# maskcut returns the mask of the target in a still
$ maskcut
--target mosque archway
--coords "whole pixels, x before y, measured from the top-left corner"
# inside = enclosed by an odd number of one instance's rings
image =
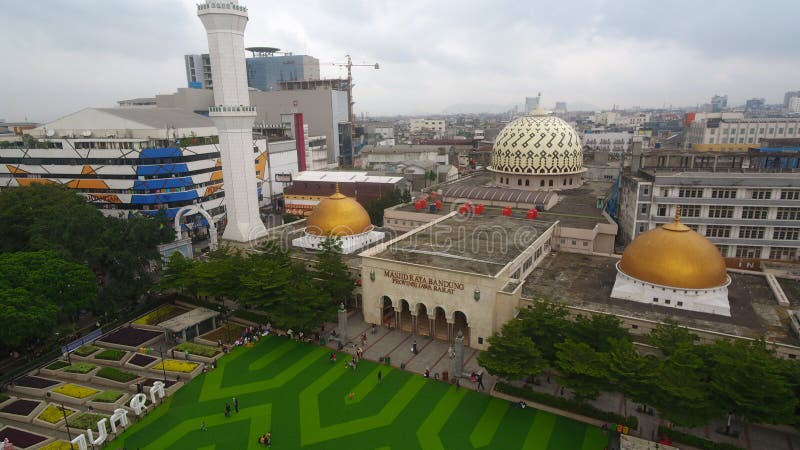
[[[449,340],[449,330],[446,311],[440,306],[437,306],[434,310],[433,317],[431,323],[432,336],[440,340]]]
[[[431,328],[429,323],[430,319],[426,305],[420,302],[417,306],[416,331],[418,335],[425,336],[431,336]]]
[[[391,298],[387,296],[383,296],[381,303],[381,324],[388,328],[393,326],[393,324],[396,324],[395,311]]]
[[[406,332],[413,333],[413,319],[409,302],[403,298],[400,303],[400,310],[398,315],[398,328]]]
[[[454,318],[451,335],[451,340],[454,340],[460,330],[464,338],[464,345],[469,347],[470,339],[470,330],[466,315],[461,311],[456,311],[454,314]]]

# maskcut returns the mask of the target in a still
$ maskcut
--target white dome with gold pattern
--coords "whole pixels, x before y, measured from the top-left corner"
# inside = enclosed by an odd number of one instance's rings
[[[536,109],[526,116],[514,120],[501,130],[495,141],[491,159],[491,171],[513,174],[571,174],[583,172],[582,161],[583,163],[582,145],[576,132],[568,123],[557,117],[551,116],[541,109]]]

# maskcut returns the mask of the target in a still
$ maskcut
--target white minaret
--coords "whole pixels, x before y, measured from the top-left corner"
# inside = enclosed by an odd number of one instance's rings
[[[224,181],[225,203],[227,214],[227,225],[223,234],[223,239],[240,242],[249,242],[266,234],[266,228],[260,219],[253,147],[252,128],[256,114],[255,107],[250,106],[246,70],[243,35],[248,19],[247,9],[234,0],[208,0],[198,5],[198,14],[207,32],[212,74],[215,106],[209,108],[210,117],[218,130]]]

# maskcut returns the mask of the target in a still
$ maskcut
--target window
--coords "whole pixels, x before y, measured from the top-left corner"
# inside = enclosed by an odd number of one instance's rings
[[[731,234],[731,226],[713,225],[708,225],[706,228],[706,237],[723,238],[729,238]]]
[[[544,180],[540,180],[540,187],[544,187],[545,185],[545,184]]]
[[[658,303],[658,298],[656,297],[654,297],[652,301],[655,303]]]
[[[713,189],[711,195],[712,198],[717,198],[736,199],[736,189]]]
[[[682,301],[678,301],[677,304],[678,307],[682,307],[683,306],[683,302]]]
[[[755,134],[756,129],[754,128],[752,128],[748,131],[750,131],[750,134]],[[763,128],[762,131],[763,133]]]
[[[765,227],[759,227],[743,226],[739,228],[739,238],[746,239],[764,239]]]
[[[661,216],[662,217],[667,215],[667,207],[668,206],[659,204],[657,207],[657,216]]]
[[[740,134],[746,134],[746,130],[747,129],[744,128],[740,129]]]
[[[775,227],[773,233],[773,239],[778,240],[798,240],[798,236],[800,233],[800,228],[779,227]]]
[[[648,187],[644,187],[643,190],[643,195],[649,195],[649,189]]]
[[[736,131],[738,130],[734,129],[731,129],[731,134],[736,134]]]
[[[733,216],[734,208],[731,206],[711,206],[709,209],[709,217],[714,218],[732,218]]]
[[[681,205],[681,217],[700,217],[701,206],[699,205]]]
[[[800,199],[800,190],[781,190],[780,199],[785,200],[796,200]]]
[[[728,134],[729,130],[726,128],[722,130],[723,135],[724,134]]]
[[[662,188],[661,191],[661,196],[664,197],[668,197],[669,195],[669,189],[667,188]]]
[[[736,253],[736,258],[756,258],[760,257],[761,251],[761,247],[753,246],[737,246]]]
[[[745,138],[741,137],[738,142],[739,144],[743,144],[744,143],[744,139]]]
[[[646,214],[647,212],[647,206],[645,205],[644,204],[641,208],[641,212],[642,214]]]
[[[748,143],[752,143],[754,142],[754,138],[750,137],[749,139],[748,137]]]
[[[525,181],[525,186],[530,186],[530,181],[531,180],[527,179]]]
[[[664,303],[669,305],[671,302],[671,300],[667,299],[663,301],[665,302]]]
[[[771,247],[769,259],[784,260],[793,260],[797,252],[797,248],[781,247]]]
[[[565,186],[567,185],[567,180],[565,179],[562,180],[562,185]]]
[[[728,245],[716,245],[722,256],[725,257],[728,255],[728,251],[729,247]]]
[[[753,190],[751,193],[751,198],[754,199],[770,199],[771,197],[771,190],[768,190],[762,189],[760,190]]]
[[[794,128],[788,128],[787,131],[788,134],[794,134]]]
[[[638,229],[640,234],[644,232],[644,225],[642,224],[640,224]]]
[[[713,137],[711,138],[710,138],[709,142],[710,144],[714,144],[715,143],[715,139]]]
[[[520,179],[516,180],[518,181],[518,186],[521,186],[522,184],[522,180]]]
[[[774,134],[774,128],[769,128],[768,133],[770,134]],[[763,129],[762,130],[763,132]]]
[[[800,208],[779,207],[777,210],[776,219],[779,220],[800,220]]]
[[[552,187],[553,185],[553,181],[551,178],[548,183],[549,187]]]
[[[572,240],[571,243],[573,246],[576,245],[577,245],[576,240]]]
[[[638,325],[634,324],[632,324],[631,327],[633,329],[638,329]]]
[[[699,198],[703,197],[703,191],[702,189],[698,189],[680,188],[679,191],[679,197],[688,198]]]
[[[784,128],[778,128],[778,134],[783,134],[784,130]]]
[[[741,218],[746,219],[760,219],[762,220],[767,218],[767,214],[768,208],[764,207],[755,207],[745,206],[742,210]]]
[[[588,246],[588,241],[583,241],[583,246],[586,247]]]

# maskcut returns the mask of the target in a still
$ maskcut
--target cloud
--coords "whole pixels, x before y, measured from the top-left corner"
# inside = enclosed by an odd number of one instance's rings
[[[786,90],[797,88],[800,66],[796,62],[794,18],[800,10],[800,2],[747,3],[676,1],[666,5],[619,0],[588,0],[561,2],[502,0],[488,1],[356,0],[281,2],[243,0],[250,13],[245,45],[267,45],[320,58],[323,77],[345,77],[344,69],[334,65],[350,54],[356,63],[380,63],[381,69],[354,67],[356,112],[373,114],[436,113],[456,104],[508,105],[522,103],[524,97],[542,92],[545,106],[560,102],[627,106],[693,105],[706,102],[714,93],[729,94],[731,105],[756,96],[778,103]],[[11,70],[0,71],[0,84],[6,88],[0,103],[0,118],[46,120],[86,107],[113,105],[117,100],[173,91],[186,83],[182,55],[207,51],[207,40],[193,0],[147,0],[127,1],[77,0],[69,2],[15,2],[6,6],[0,21],[0,51]]]

